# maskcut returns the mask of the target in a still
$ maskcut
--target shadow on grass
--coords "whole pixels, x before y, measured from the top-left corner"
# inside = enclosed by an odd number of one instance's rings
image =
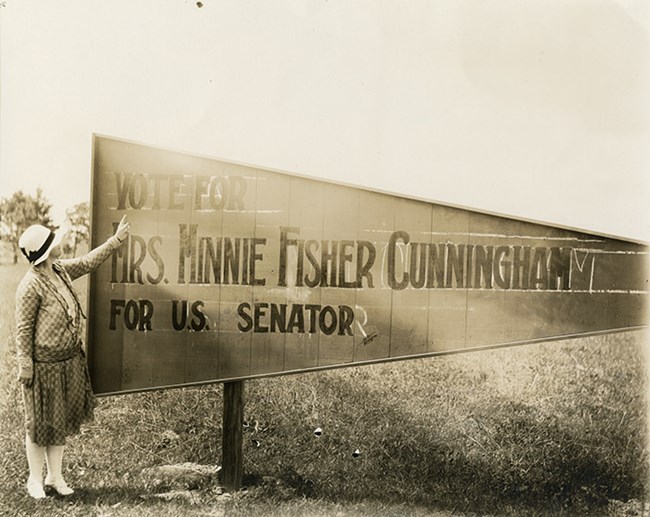
[[[139,487],[111,486],[106,486],[98,488],[94,487],[82,487],[75,487],[75,493],[69,496],[60,496],[52,489],[46,489],[46,493],[54,500],[66,503],[81,503],[91,505],[107,505],[109,506],[120,503],[142,501],[143,490]]]
[[[338,398],[338,405],[322,418],[324,435],[316,439],[308,429],[298,429],[278,424],[270,429],[271,435],[262,440],[262,450],[252,448],[245,453],[254,458],[246,482],[265,496],[286,499],[297,497],[318,498],[334,502],[371,500],[393,504],[405,503],[455,511],[502,514],[532,511],[541,514],[582,513],[597,511],[613,499],[643,498],[645,478],[644,421],[640,419],[629,426],[612,426],[606,421],[593,423],[588,419],[572,419],[568,415],[500,397],[492,397],[489,403],[478,398],[452,410],[454,421],[448,421],[449,415],[432,411],[419,413],[410,408],[387,405],[385,397],[346,379],[331,376],[320,387],[322,399]],[[283,434],[290,449],[280,450],[276,438]],[[362,454],[356,459],[349,454],[358,447]]]
[[[143,503],[142,495],[142,489],[121,486],[96,488],[79,486],[75,488],[75,492],[68,496],[60,496],[54,489],[46,487],[46,498],[39,500],[31,499],[24,490],[10,494],[4,494],[0,501],[0,508],[10,509],[11,513],[2,513],[2,515],[25,516],[48,515],[46,516],[91,515],[101,514],[101,510],[116,505],[139,505]]]

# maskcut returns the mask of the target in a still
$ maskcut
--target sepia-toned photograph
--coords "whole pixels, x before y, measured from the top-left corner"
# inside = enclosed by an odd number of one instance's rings
[[[132,2],[4,0],[0,7],[0,516],[87,517],[281,516],[300,517],[650,516],[650,476],[648,299],[650,223],[650,5],[640,0],[541,2],[454,0],[404,2],[319,0],[262,2],[168,0]]]

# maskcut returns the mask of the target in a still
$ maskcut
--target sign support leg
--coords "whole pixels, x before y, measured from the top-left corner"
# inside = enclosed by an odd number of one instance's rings
[[[243,430],[244,408],[244,381],[224,382],[223,401],[223,425],[221,483],[227,490],[237,490],[241,488],[243,475]]]

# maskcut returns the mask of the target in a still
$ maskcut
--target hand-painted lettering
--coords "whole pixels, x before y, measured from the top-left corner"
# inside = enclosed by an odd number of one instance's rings
[[[389,287],[396,290],[425,288],[486,289],[542,290],[571,290],[572,247],[560,247],[500,246],[469,244],[412,242],[408,232],[402,230],[391,233],[386,250],[387,256],[387,282]]]
[[[248,302],[243,302],[238,305],[237,312],[240,319],[237,326],[240,332],[269,333],[307,333],[311,334],[320,333],[327,335],[334,334],[352,336],[353,332],[352,328],[355,320],[354,311],[351,307],[344,305],[337,306],[313,304],[281,304],[265,302],[256,302],[252,304]]]
[[[198,225],[179,224],[178,273],[178,283],[204,284],[243,285],[264,286],[267,280],[256,277],[256,263],[263,260],[263,254],[259,248],[267,243],[265,238],[198,236]]]
[[[244,210],[247,187],[246,178],[239,176],[212,176],[173,174],[166,175],[162,174],[136,173],[113,172],[116,187],[117,201],[116,210],[183,210],[188,207],[198,211],[208,210],[213,211],[227,210],[238,211]]]
[[[189,330],[198,331],[209,330],[206,316],[203,311],[204,301],[194,301],[190,307],[187,300],[172,300],[171,314],[172,326],[176,331]],[[190,315],[190,310],[193,317],[188,325],[188,320]]]
[[[118,317],[127,330],[149,331],[153,329],[151,321],[154,313],[154,307],[151,301],[144,299],[137,300],[111,299],[110,304],[109,330],[117,330],[118,326]]]
[[[145,281],[152,285],[158,284],[164,279],[165,265],[158,248],[163,242],[161,236],[153,236],[147,241],[141,236],[130,234],[127,243],[114,252],[111,258],[111,283],[136,284],[144,285]],[[148,257],[154,264],[148,263]]]
[[[363,287],[364,281],[369,288],[373,288],[373,280],[371,270],[376,257],[376,252],[373,244],[368,241],[297,239],[301,229],[295,227],[280,227],[280,248],[278,270],[278,285],[282,287],[316,287],[359,288]]]

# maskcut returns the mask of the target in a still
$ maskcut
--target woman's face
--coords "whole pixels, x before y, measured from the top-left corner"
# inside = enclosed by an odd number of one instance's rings
[[[61,249],[59,244],[58,244],[52,248],[49,255],[52,259],[58,259],[61,255]]]

